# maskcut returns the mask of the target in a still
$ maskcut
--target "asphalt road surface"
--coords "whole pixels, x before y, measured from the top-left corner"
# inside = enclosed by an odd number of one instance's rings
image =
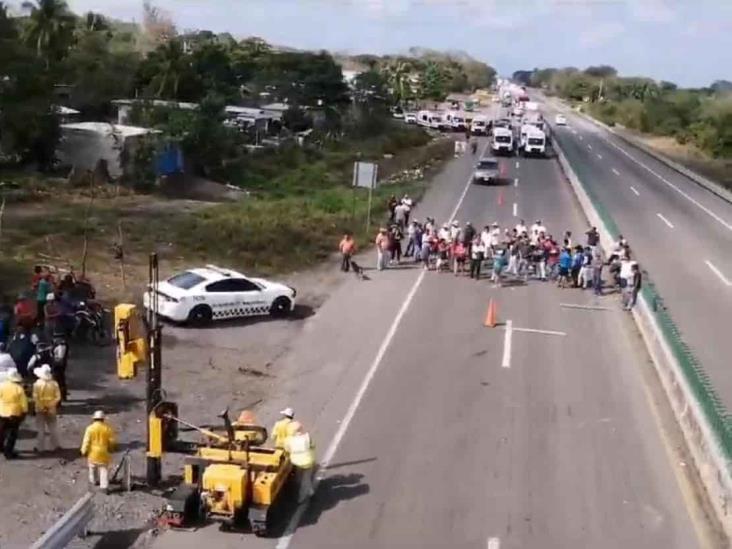
[[[329,464],[312,502],[283,517],[278,541],[220,532],[212,527],[196,532],[168,532],[156,541],[156,548],[235,547],[321,548],[325,547],[516,548],[691,548],[700,546],[689,508],[691,500],[678,464],[670,459],[669,443],[649,402],[647,380],[640,374],[648,361],[628,316],[619,310],[616,295],[597,298],[577,290],[560,290],[551,284],[532,281],[493,288],[489,282],[424,271],[406,266],[381,273],[369,271],[369,282],[352,281],[336,292],[309,323],[304,335],[281,362],[282,398],[266,404],[260,415],[271,420],[279,407],[291,403],[318,441],[319,458]],[[587,228],[576,203],[554,160],[509,158],[502,160],[506,185],[486,187],[469,184],[473,157],[450,161],[415,214],[471,221],[478,226],[495,221],[510,228],[522,217],[529,224],[539,217],[555,236],[570,228],[578,236]],[[497,302],[501,326],[492,329],[482,325],[490,298]],[[567,308],[561,304],[597,307],[601,309]]]
[[[610,133],[575,114],[568,114],[570,124],[566,127],[554,127],[556,135],[570,162],[580,177],[609,212],[637,255],[642,267],[648,270],[684,338],[704,367],[723,402],[732,410],[732,370],[729,365],[732,343],[725,319],[732,307],[732,205],[645,153],[626,144]]]

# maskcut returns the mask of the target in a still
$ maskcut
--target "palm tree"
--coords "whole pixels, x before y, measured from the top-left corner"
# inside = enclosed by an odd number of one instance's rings
[[[409,73],[409,68],[405,62],[401,60],[396,60],[385,67],[384,70],[387,82],[397,103],[402,103],[406,98],[410,90]]]
[[[35,47],[38,57],[45,57],[47,66],[51,58],[58,59],[64,56],[68,46],[75,19],[74,15],[70,12],[66,0],[38,0],[34,3],[29,1],[23,2],[22,8],[29,11],[29,24],[26,30],[26,39]]]
[[[159,63],[159,73],[155,80],[157,86],[156,97],[162,97],[164,94],[174,99],[177,99],[179,85],[182,77],[189,67],[190,59],[188,55],[184,52],[183,46],[180,40],[174,39],[160,46],[156,52]]]

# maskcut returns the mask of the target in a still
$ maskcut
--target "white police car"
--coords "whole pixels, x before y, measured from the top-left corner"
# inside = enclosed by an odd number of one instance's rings
[[[157,305],[159,315],[176,322],[189,322],[193,324],[206,324],[214,320],[227,319],[269,314],[275,316],[285,316],[294,309],[296,290],[286,285],[257,278],[248,277],[241,273],[211,265],[205,267],[190,269],[177,274],[158,284],[157,291]],[[150,291],[146,291],[143,297],[144,306],[150,309]]]

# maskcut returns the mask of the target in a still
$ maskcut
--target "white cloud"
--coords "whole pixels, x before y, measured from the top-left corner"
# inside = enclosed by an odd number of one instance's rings
[[[596,25],[581,32],[579,36],[579,42],[581,46],[590,48],[600,46],[609,42],[624,32],[625,28],[622,24],[615,22],[609,22]]]
[[[631,17],[635,20],[643,22],[656,23],[668,23],[676,21],[679,17],[677,10],[677,6],[672,6],[670,2],[666,0],[630,0],[628,5]]]

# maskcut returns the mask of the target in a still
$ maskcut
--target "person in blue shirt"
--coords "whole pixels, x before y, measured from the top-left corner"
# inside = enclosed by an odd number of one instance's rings
[[[495,254],[493,261],[493,267],[492,280],[495,286],[500,286],[502,277],[502,271],[506,264],[505,257],[505,253],[503,249],[498,249]]]
[[[573,262],[569,247],[562,248],[559,258],[559,269],[558,286],[561,288],[565,288],[568,281]]]

